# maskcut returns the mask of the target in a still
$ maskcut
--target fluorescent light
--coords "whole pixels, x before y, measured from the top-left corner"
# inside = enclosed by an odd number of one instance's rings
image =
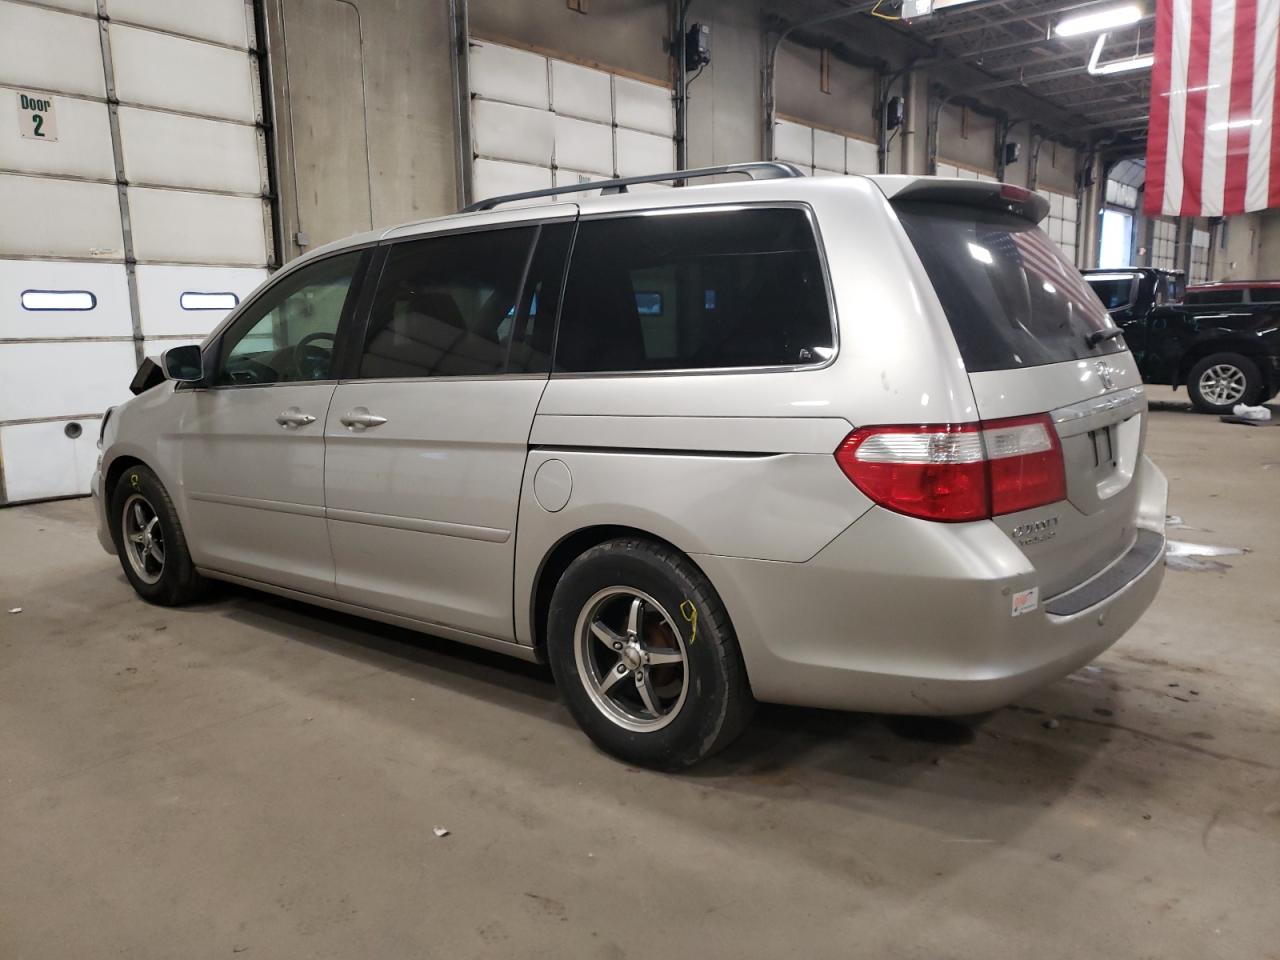
[[[1137,22],[1142,16],[1142,11],[1135,3],[1100,11],[1083,14],[1063,19],[1055,26],[1055,35],[1065,37],[1083,35],[1116,28]]]
[[[1246,119],[1215,123],[1208,125],[1207,130],[1211,131],[1228,130],[1259,125],[1262,120],[1255,118]]]
[[[993,263],[993,257],[988,249],[975,243],[969,242],[967,245],[970,255],[976,260],[989,265]]]
[[[1154,56],[1150,54],[1112,61],[1102,64],[1098,62],[1108,34],[1102,33],[1098,37],[1093,49],[1088,65],[1088,74],[1098,76],[1151,68],[1154,61]]]

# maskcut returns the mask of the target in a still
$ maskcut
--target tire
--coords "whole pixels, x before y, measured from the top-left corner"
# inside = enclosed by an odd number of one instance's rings
[[[1187,380],[1188,393],[1195,407],[1201,411],[1220,415],[1230,414],[1237,403],[1254,404],[1261,402],[1265,387],[1257,365],[1250,359],[1240,354],[1226,352],[1212,354],[1203,358],[1192,367]]]
[[[738,737],[749,720],[755,705],[735,635],[726,610],[708,580],[685,557],[671,549],[641,538],[612,540],[587,550],[570,564],[555,588],[548,616],[547,654],[559,691],[579,726],[602,750],[629,764],[664,770],[683,769],[717,752]]]
[[[138,465],[129,468],[123,473],[110,493],[109,526],[123,571],[138,595],[148,602],[165,606],[176,606],[195,600],[205,592],[207,582],[195,570],[176,509],[164,486],[149,467]]]

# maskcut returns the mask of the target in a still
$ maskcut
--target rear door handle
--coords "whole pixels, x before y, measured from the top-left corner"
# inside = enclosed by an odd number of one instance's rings
[[[340,419],[341,423],[351,429],[364,429],[381,425],[387,423],[387,418],[372,414],[364,407],[358,407],[342,415]]]
[[[314,422],[316,418],[309,414],[303,413],[296,407],[290,407],[275,418],[276,422],[283,427],[293,427],[304,426]]]

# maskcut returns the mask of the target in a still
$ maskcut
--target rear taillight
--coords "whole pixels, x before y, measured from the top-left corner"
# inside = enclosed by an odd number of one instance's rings
[[[901,513],[930,520],[954,522],[976,520],[1024,510],[1066,498],[1064,464],[1056,430],[1047,414],[978,423],[937,425],[863,427],[850,434],[835,451],[835,460],[848,478],[874,502]]]

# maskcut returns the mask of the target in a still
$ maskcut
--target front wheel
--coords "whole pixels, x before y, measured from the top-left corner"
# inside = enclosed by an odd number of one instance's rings
[[[1261,375],[1255,363],[1245,356],[1233,353],[1217,353],[1203,358],[1194,365],[1189,374],[1187,384],[1189,396],[1195,406],[1202,411],[1221,415],[1230,414],[1238,403],[1252,404],[1260,402],[1264,390]]]
[[[146,601],[167,606],[178,605],[197,598],[205,589],[205,581],[195,570],[176,510],[165,488],[153,471],[141,464],[129,468],[122,474],[111,493],[109,511],[110,528],[123,571],[137,593]]]
[[[639,539],[618,539],[591,548],[571,563],[555,588],[549,613],[547,653],[558,688],[579,725],[601,749],[631,764],[667,770],[688,767],[725,746],[742,733],[754,706],[739,648],[728,615],[710,583],[684,556],[664,546]]]

